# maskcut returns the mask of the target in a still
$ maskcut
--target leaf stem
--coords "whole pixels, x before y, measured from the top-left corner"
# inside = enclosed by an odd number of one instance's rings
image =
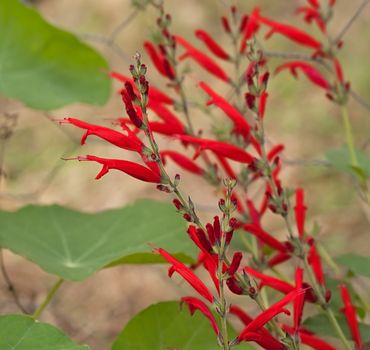
[[[63,278],[59,278],[56,282],[52,287],[44,300],[38,307],[35,311],[32,316],[32,318],[37,319],[39,318],[41,314],[53,298],[61,286],[63,284],[64,280]]]
[[[355,150],[353,135],[351,124],[349,118],[348,110],[347,110],[346,106],[341,106],[341,109],[342,121],[345,134],[346,142],[350,153],[351,165],[354,166],[358,166],[358,162]]]

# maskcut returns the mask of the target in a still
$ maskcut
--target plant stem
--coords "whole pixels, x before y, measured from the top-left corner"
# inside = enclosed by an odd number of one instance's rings
[[[50,290],[47,295],[45,299],[39,306],[35,311],[32,316],[34,319],[38,319],[43,311],[47,306],[53,298],[58,290],[61,286],[63,284],[64,280],[63,278],[59,278]]]
[[[350,123],[348,111],[346,107],[347,106],[341,106],[342,121],[345,134],[346,142],[350,153],[351,165],[354,166],[358,166],[358,162],[355,150],[352,128]]]
[[[330,306],[326,302],[325,298],[319,285],[318,285],[310,265],[309,265],[306,256],[303,261],[304,261],[304,265],[307,272],[313,289],[318,298],[323,311],[324,311],[330,322],[333,328],[347,350],[352,350],[351,346],[343,332]]]

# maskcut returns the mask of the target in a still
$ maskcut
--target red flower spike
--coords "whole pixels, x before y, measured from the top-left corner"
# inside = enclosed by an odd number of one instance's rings
[[[238,338],[241,342],[248,333],[257,331],[273,318],[280,313],[284,313],[289,314],[289,311],[283,308],[288,304],[293,301],[297,297],[305,291],[301,289],[302,290],[295,290],[286,295],[283,299],[274,304],[257,316],[252,322],[247,325],[239,335]]]
[[[304,234],[304,227],[305,219],[306,207],[304,204],[304,191],[301,187],[296,190],[296,206],[294,207],[296,223],[300,239],[302,239]]]
[[[264,91],[263,91],[261,95],[259,100],[258,115],[261,120],[264,118],[265,112],[266,103],[268,95],[268,93]]]
[[[196,310],[199,310],[203,315],[207,317],[210,322],[212,327],[216,334],[217,335],[220,333],[219,328],[217,323],[212,313],[204,302],[194,297],[184,297],[180,300],[185,303],[186,303],[189,309],[190,314],[193,315]]]
[[[203,30],[197,30],[195,33],[196,37],[202,41],[208,48],[213,54],[222,59],[227,60],[229,59],[229,55],[224,51],[222,47],[218,45],[218,44],[208,33]]]
[[[203,53],[199,50],[194,47],[183,38],[179,36],[175,36],[176,42],[182,46],[186,49],[186,56],[190,56],[192,58],[200,65],[206,70],[223,81],[227,82],[230,80],[228,76],[223,69],[208,56]]]
[[[227,272],[231,277],[236,272],[240,265],[241,259],[242,261],[243,254],[240,252],[235,252],[233,256],[232,261],[227,271]]]
[[[262,286],[268,286],[272,288],[285,294],[287,294],[291,292],[295,289],[294,286],[293,286],[286,282],[270,276],[264,274],[249,267],[245,267],[244,270],[247,274],[256,278],[260,280]]]
[[[209,290],[199,278],[187,267],[162,248],[155,248],[154,251],[159,254],[167,260],[172,266],[169,272],[171,278],[173,272],[177,272],[202,296],[207,300],[212,303],[213,301],[213,297]]]
[[[307,77],[312,82],[316,85],[326,90],[330,90],[331,87],[329,82],[325,79],[319,71],[311,65],[305,62],[297,61],[292,61],[281,65],[275,70],[275,74],[279,73],[285,69],[289,69],[295,78],[296,76],[297,78],[297,70],[300,69]]]
[[[299,14],[302,13],[304,16],[304,21],[309,24],[311,24],[314,20],[322,33],[326,33],[326,24],[323,20],[320,13],[317,9],[313,9],[309,7],[306,7],[302,6],[304,7],[299,7],[295,12]]]
[[[272,28],[266,36],[268,38],[275,33],[278,33],[295,42],[304,46],[312,48],[316,50],[320,50],[322,46],[320,42],[307,33],[295,27],[274,21],[262,16],[261,16],[258,11],[256,16],[258,21]]]
[[[317,250],[314,242],[313,242],[310,248],[308,257],[308,261],[313,270],[314,273],[317,281],[318,281],[320,285],[325,286],[325,282],[323,270],[320,256]]]
[[[242,163],[246,163],[248,164],[253,162],[255,158],[250,154],[243,149],[233,145],[224,142],[207,139],[203,139],[195,137],[188,135],[173,135],[182,141],[189,142],[189,143],[198,144],[200,147],[196,156],[198,156],[202,149],[207,149],[212,151],[216,154],[229,159]]]
[[[261,228],[259,225],[255,224],[244,224],[242,228],[250,233],[254,235],[264,243],[277,250],[285,253],[287,252],[287,248],[283,243],[279,241]]]
[[[140,140],[133,134],[131,134],[128,136],[117,131],[112,129],[97,125],[88,123],[74,118],[65,118],[59,122],[64,123],[72,124],[78,127],[86,130],[86,133],[82,136],[81,141],[82,146],[89,135],[94,135],[103,139],[118,147],[128,150],[133,151],[140,153],[142,152],[144,146]]]
[[[362,343],[361,336],[359,328],[356,317],[356,311],[351,301],[350,295],[346,285],[342,284],[340,285],[341,295],[344,304],[344,308],[342,310],[346,318],[348,326],[351,332],[352,336],[353,339],[358,349],[361,350],[362,348]]]
[[[294,301],[294,326],[295,334],[299,330],[301,322],[304,305],[305,295],[303,294],[298,296],[297,297]],[[304,271],[302,268],[298,267],[296,268],[295,277],[295,288],[298,289],[302,289],[303,285],[303,275]]]
[[[246,138],[250,133],[250,126],[242,114],[235,108],[225,99],[218,94],[213,90],[204,82],[200,82],[199,87],[203,89],[211,98],[211,102],[218,106],[230,119],[234,123],[236,131],[245,136]]]
[[[158,103],[173,105],[174,102],[173,99],[152,85],[149,91],[149,98],[150,102],[154,101]],[[120,73],[116,72],[110,72],[110,76],[115,79],[119,81],[124,83],[128,81],[132,83],[132,78],[127,77]],[[138,94],[139,93],[135,85],[133,87],[136,94]]]
[[[161,157],[165,163],[167,157],[169,157],[170,158],[182,168],[190,172],[199,175],[203,175],[205,171],[201,168],[193,161],[187,157],[175,151],[173,151],[167,150],[169,151],[164,151],[160,152]]]
[[[102,158],[90,155],[73,158],[82,161],[94,161],[103,165],[102,169],[94,179],[99,179],[107,173],[110,169],[114,169],[119,170],[135,178],[145,182],[160,183],[161,179],[160,174],[154,172],[150,169],[136,163],[128,161],[116,159],[110,159]]]

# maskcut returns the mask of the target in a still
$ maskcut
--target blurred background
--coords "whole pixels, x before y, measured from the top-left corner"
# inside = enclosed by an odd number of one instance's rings
[[[47,112],[32,109],[15,100],[0,96],[0,123],[14,123],[11,136],[1,142],[1,180],[0,203],[2,209],[13,210],[30,203],[45,204],[56,203],[88,212],[120,207],[139,198],[169,199],[151,185],[140,182],[114,171],[99,181],[94,180],[99,166],[91,163],[64,162],[60,158],[89,154],[120,158],[121,151],[106,143],[92,138],[82,148],[78,141],[83,132],[68,125],[60,126],[52,120],[57,118],[74,117],[93,122],[109,124],[110,119],[122,116],[124,112],[120,97],[117,93],[120,84],[113,82],[111,97],[105,105],[99,107],[78,103]],[[320,240],[334,256],[353,251],[370,256],[368,243],[370,210],[359,198],[348,175],[320,164],[327,150],[341,147],[344,142],[339,109],[325,98],[323,91],[314,87],[301,75],[297,82],[287,72],[270,79],[270,97],[266,118],[267,133],[271,143],[285,143],[283,180],[291,187],[304,186],[306,193],[310,226],[315,221],[321,226]],[[54,301],[43,315],[43,319],[57,325],[78,342],[86,342],[94,349],[107,349],[116,335],[133,315],[146,306],[160,300],[178,299],[185,287],[168,280],[163,266],[121,266],[103,271],[80,283],[65,283]],[[108,61],[111,69],[127,74],[135,51],[143,52],[143,60],[149,67],[149,79],[154,84],[165,89],[163,81],[151,65],[142,48],[143,41],[151,38],[156,28],[157,11],[151,6],[140,8],[127,0],[39,0],[27,2],[38,10],[46,20],[56,26],[72,32],[99,51]],[[229,1],[203,0],[172,1],[166,0],[165,8],[173,17],[172,31],[182,35],[200,48],[193,34],[194,30],[204,28],[227,48],[229,44],[221,29],[220,17],[228,12]],[[355,92],[370,103],[370,6],[368,6],[347,32],[340,57],[346,77]],[[26,260],[4,251],[5,265],[19,294],[22,304],[31,309],[42,300],[54,279]],[[293,10],[304,1],[297,0],[279,1],[233,1],[244,12],[249,12],[256,4],[260,5],[265,15],[280,21],[298,25],[318,35],[315,29],[304,26]],[[183,176],[182,185],[205,217],[214,216],[218,195],[211,186],[204,181],[191,175]],[[370,110],[351,98],[349,107],[356,145],[369,153],[370,121]],[[338,0],[329,30],[335,37],[361,2]],[[0,278],[0,313],[18,312],[2,278]],[[269,51],[295,52],[297,46],[277,36],[264,44]],[[192,117],[196,124],[207,129],[210,120],[196,112]],[[268,227],[276,233],[283,229],[279,222],[271,221]],[[284,61],[276,57],[269,62],[271,70]],[[198,98],[196,89],[192,89],[189,82],[189,98]],[[172,140],[161,139],[161,147],[171,147]],[[170,166],[169,172],[175,174],[177,169]]]

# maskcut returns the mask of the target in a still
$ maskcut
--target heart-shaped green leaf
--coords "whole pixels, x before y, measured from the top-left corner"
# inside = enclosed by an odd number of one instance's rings
[[[186,307],[181,310],[179,302],[171,301],[173,302],[162,302],[151,306],[136,315],[126,326],[117,338],[113,345],[111,350],[205,350],[218,349],[216,336],[209,322],[203,315],[197,312],[191,317]],[[242,343],[236,348],[241,350],[254,349],[248,343]],[[236,336],[234,331],[230,328],[230,334],[231,338]]]
[[[73,342],[58,329],[51,325],[39,322],[28,316],[18,315],[5,315],[0,317],[0,349],[3,350],[89,350],[89,347],[85,345],[78,345]]]
[[[46,271],[60,276],[66,279],[77,281],[85,278],[107,265],[114,265],[118,263],[148,263],[163,262],[162,257],[151,253],[150,243],[165,248],[187,262],[191,262],[195,252],[194,244],[187,238],[185,221],[175,211],[171,205],[154,201],[142,200],[121,209],[110,210],[94,214],[83,213],[58,206],[28,206],[16,212],[0,212],[1,229],[0,234],[0,246],[8,249],[33,261]]]
[[[23,4],[17,0],[0,0],[0,91],[3,95],[17,99],[29,106],[38,109],[50,110],[76,102],[83,102],[91,104],[104,104],[110,96],[110,81],[106,73],[108,66],[104,58],[93,49],[80,41],[77,37],[46,22],[37,11]]]

